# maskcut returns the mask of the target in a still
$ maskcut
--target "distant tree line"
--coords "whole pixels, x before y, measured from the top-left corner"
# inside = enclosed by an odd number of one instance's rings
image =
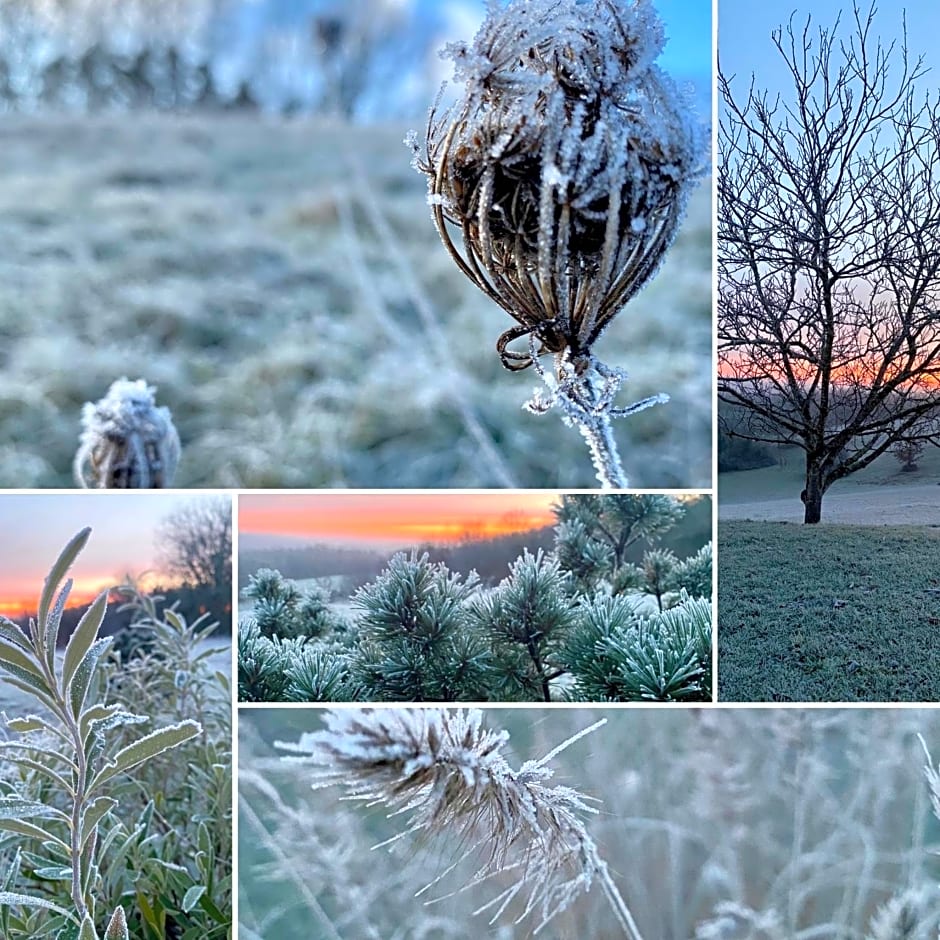
[[[253,549],[240,552],[239,591],[243,592],[254,575],[262,569],[275,569],[285,578],[296,580],[341,576],[353,590],[375,579],[387,565],[391,553],[347,548],[319,544],[297,548]],[[448,545],[425,543],[411,547],[419,557],[426,553],[431,563],[441,563],[453,571],[475,571],[483,584],[495,584],[505,577],[508,566],[527,550],[531,553],[552,551],[555,543],[555,531],[551,525],[543,528],[486,539],[475,539]],[[706,499],[687,505],[683,525],[663,534],[660,545],[681,557],[691,555],[711,537],[711,506]],[[642,563],[643,549],[642,545],[631,545],[624,560],[634,564]]]
[[[64,0],[43,7],[28,0],[7,0],[0,4],[0,109],[88,111],[126,109],[260,108],[268,111],[329,113],[352,119],[371,95],[385,114],[410,110],[407,88],[427,98],[415,78],[422,78],[439,19],[434,13],[420,17],[406,6],[387,0],[308,0],[290,7],[256,0],[111,0],[90,4]]]

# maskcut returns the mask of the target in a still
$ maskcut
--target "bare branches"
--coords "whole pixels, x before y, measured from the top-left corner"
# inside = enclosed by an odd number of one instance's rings
[[[809,18],[800,29],[793,20],[772,33],[772,42],[788,68],[793,90],[785,97],[772,97],[752,82],[744,96],[736,96],[732,78],[719,74],[726,113],[719,132],[719,397],[728,405],[722,418],[726,431],[758,441],[799,446],[807,453],[807,493],[819,495],[807,509],[807,521],[818,521],[822,495],[832,482],[868,465],[903,436],[940,440],[940,207],[940,104],[917,94],[917,83],[926,70],[921,59],[909,59],[905,26],[899,39],[886,45],[872,35],[875,9],[854,7],[849,37],[840,39],[840,23],[813,31]]]

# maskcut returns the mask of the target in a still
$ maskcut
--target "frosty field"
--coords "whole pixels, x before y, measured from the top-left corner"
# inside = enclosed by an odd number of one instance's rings
[[[736,701],[857,702],[934,701],[939,700],[937,630],[940,623],[940,534],[935,527],[852,525],[809,526],[764,522],[724,521],[719,526],[718,699]]]
[[[914,472],[902,472],[898,461],[891,453],[883,455],[864,470],[834,484],[824,497],[822,523],[917,525],[940,525],[940,448],[930,446],[926,449]],[[742,519],[799,522],[803,517],[803,507],[798,497],[804,484],[802,454],[796,449],[778,448],[778,465],[760,469],[723,473],[718,477],[719,512],[722,519]]]
[[[536,417],[521,410],[538,381],[532,373],[512,374],[501,368],[493,344],[511,321],[465,281],[446,256],[429,219],[424,184],[401,141],[408,127],[353,127],[326,120],[285,121],[233,114],[192,117],[134,116],[81,118],[4,116],[0,129],[0,236],[5,247],[0,259],[0,487],[69,486],[82,402],[99,398],[116,377],[146,378],[173,412],[184,446],[177,484],[186,487],[594,486],[593,470],[582,440],[554,414]],[[603,360],[629,370],[629,401],[665,390],[673,401],[618,423],[618,439],[631,484],[644,487],[706,487],[710,481],[710,199],[706,180],[695,195],[683,232],[658,277],[617,319],[596,348]]]
[[[937,711],[727,709],[637,710],[496,710],[487,710],[483,724],[511,734],[503,749],[512,768],[539,758],[601,717],[608,722],[547,762],[556,774],[547,785],[571,787],[597,800],[598,815],[583,816],[645,940],[902,937],[896,919],[902,905],[923,933],[908,931],[907,936],[932,936],[937,928],[936,866],[929,860],[939,834],[923,772],[926,759],[915,734],[921,734],[936,760],[940,730]],[[416,833],[386,847],[377,844],[407,829],[411,816],[345,799],[343,786],[310,789],[316,768],[283,762],[273,741],[296,742],[300,735],[324,727],[317,710],[252,710],[240,721],[240,936],[303,940],[369,937],[492,938],[515,940],[532,937],[539,915],[513,922],[526,900],[522,896],[491,926],[492,908],[472,916],[516,880],[512,871],[472,884],[479,863],[470,840],[449,843],[446,832]],[[596,882],[535,936],[553,940],[580,936],[611,940],[623,936]],[[439,876],[443,876],[419,897],[414,895]]]

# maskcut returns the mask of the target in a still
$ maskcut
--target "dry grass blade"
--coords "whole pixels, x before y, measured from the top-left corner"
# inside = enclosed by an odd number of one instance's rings
[[[554,772],[545,765],[558,752],[605,722],[600,721],[566,741],[541,760],[526,762],[515,771],[501,752],[509,733],[485,728],[480,710],[406,709],[344,709],[325,713],[326,730],[303,735],[297,743],[276,743],[292,753],[286,759],[315,767],[313,788],[342,785],[348,798],[391,808],[392,814],[408,816],[406,828],[382,846],[411,835],[430,837],[444,833],[462,855],[474,853],[481,865],[465,887],[476,885],[500,873],[510,871],[516,881],[477,912],[494,909],[494,921],[518,898],[523,899],[518,921],[536,911],[540,919],[536,932],[599,880],[628,937],[639,940],[640,935],[585,826],[582,815],[598,812],[578,790],[548,784]]]

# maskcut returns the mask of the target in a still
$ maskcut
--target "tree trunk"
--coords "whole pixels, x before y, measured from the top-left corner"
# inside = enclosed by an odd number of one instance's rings
[[[804,524],[815,524],[820,522],[822,501],[824,489],[821,470],[807,458],[806,485],[800,496],[804,506]]]

